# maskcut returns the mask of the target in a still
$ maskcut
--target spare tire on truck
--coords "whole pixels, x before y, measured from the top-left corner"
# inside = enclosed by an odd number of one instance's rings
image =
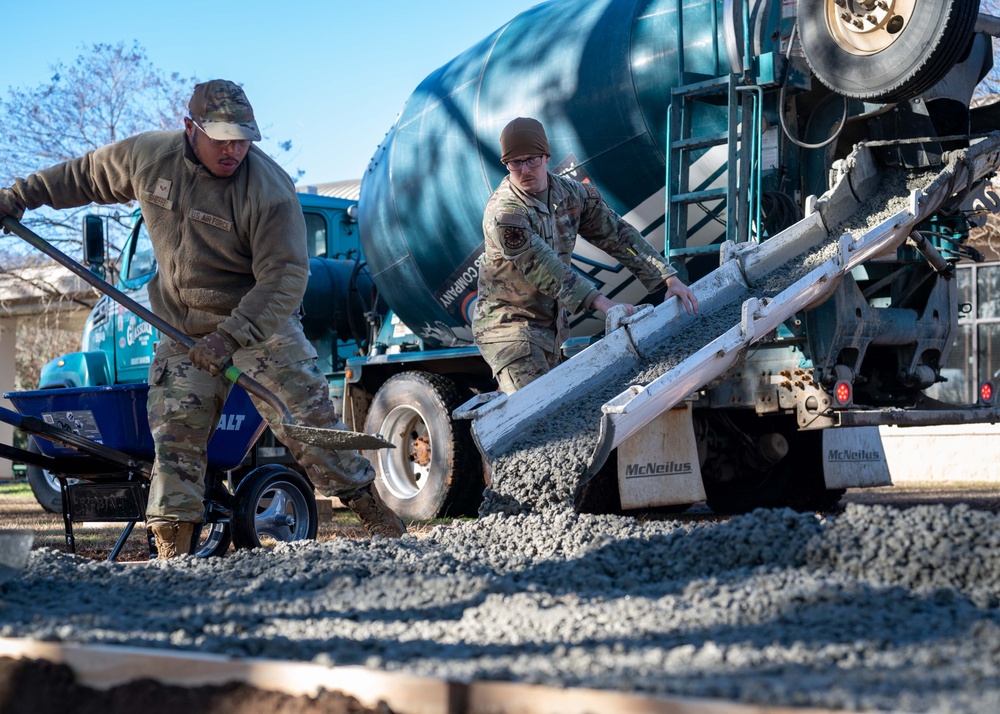
[[[979,0],[839,0],[810,0],[798,3],[798,27],[805,58],[818,79],[831,90],[844,96],[870,102],[885,103],[899,102],[920,95],[941,80],[963,56],[972,40],[979,11]]]

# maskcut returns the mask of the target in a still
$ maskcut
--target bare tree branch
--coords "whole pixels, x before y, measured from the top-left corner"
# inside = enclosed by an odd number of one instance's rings
[[[197,79],[168,74],[153,66],[140,45],[132,43],[82,45],[79,56],[69,64],[60,61],[51,67],[51,80],[32,87],[11,87],[0,100],[0,185],[9,186],[15,178],[83,155],[89,151],[144,131],[180,128],[188,99]],[[89,308],[97,301],[97,291],[80,289],[77,277],[69,281],[53,262],[13,235],[0,236],[0,282],[4,287],[7,307],[26,300],[46,305],[43,316],[18,320],[16,361],[17,389],[35,388],[42,365],[60,354],[80,349],[80,333],[68,329],[64,315],[68,304]],[[63,252],[75,258],[81,255],[81,227],[84,214],[97,213],[106,219],[109,263],[116,258],[127,234],[127,222],[119,219],[130,212],[131,207],[94,205],[59,211],[44,209],[29,212],[22,221]],[[108,275],[114,275],[113,265],[107,265]]]
[[[198,79],[165,73],[152,65],[141,46],[120,44],[97,44],[81,48],[81,53],[70,65],[60,62],[52,66],[51,80],[34,87],[12,87],[0,104],[0,185],[10,185],[14,178],[75,158],[100,147],[143,131],[178,128],[186,109],[186,100]],[[79,254],[81,220],[85,213],[97,213],[106,216],[121,212],[121,208],[89,206],[65,211],[39,210],[26,215],[25,223],[71,254]],[[112,246],[119,247],[126,231],[119,230],[109,235]],[[4,244],[15,251],[22,246],[8,237]]]
[[[1000,54],[998,54],[998,39],[992,39],[994,65],[985,78],[977,86],[973,100],[974,104],[990,103],[996,100],[1000,90]],[[981,0],[979,13],[996,16],[1000,16],[1000,0]]]

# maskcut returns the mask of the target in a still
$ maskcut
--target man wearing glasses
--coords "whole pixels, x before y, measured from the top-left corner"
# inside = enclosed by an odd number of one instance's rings
[[[500,135],[501,159],[509,172],[488,201],[484,215],[485,256],[481,263],[473,328],[475,341],[504,393],[513,393],[560,363],[560,347],[569,335],[568,314],[584,310],[608,311],[612,306],[624,304],[627,316],[635,313],[635,306],[610,300],[583,276],[571,269],[572,252],[578,235],[620,261],[652,292],[666,286],[665,299],[677,295],[689,313],[698,311],[695,295],[639,233],[604,202],[595,186],[585,184],[548,172],[550,151],[543,125],[535,119],[519,117],[508,123]]]
[[[150,368],[148,414],[156,450],[146,516],[161,558],[171,558],[194,550],[203,514],[207,444],[232,384],[222,375],[229,362],[279,396],[299,425],[321,428],[344,428],[330,400],[327,381],[316,365],[317,354],[304,335],[298,315],[309,273],[304,220],[292,180],[278,164],[251,143],[261,139],[251,106],[241,88],[231,81],[214,80],[195,86],[183,130],[142,133],[16,181],[11,189],[0,189],[0,214],[20,218],[24,210],[46,205],[59,208],[138,201],[153,244],[159,270],[147,286],[152,311],[198,342],[190,349],[167,338],[160,341]],[[328,451],[285,437],[277,410],[254,397],[257,408],[321,493],[338,497],[357,514],[368,534],[397,537],[406,532],[402,522],[381,500],[372,485],[376,472],[359,453]]]

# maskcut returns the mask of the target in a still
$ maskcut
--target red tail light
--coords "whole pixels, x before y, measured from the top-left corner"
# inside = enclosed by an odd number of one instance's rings
[[[850,382],[843,380],[838,380],[835,385],[833,395],[838,407],[846,407],[851,405],[853,401],[853,388]]]

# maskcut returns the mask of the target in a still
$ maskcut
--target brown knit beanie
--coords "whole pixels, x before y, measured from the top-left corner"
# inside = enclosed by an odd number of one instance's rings
[[[538,120],[531,118],[518,117],[507,124],[500,135],[501,160],[504,164],[516,156],[525,155],[551,155],[544,128]]]

